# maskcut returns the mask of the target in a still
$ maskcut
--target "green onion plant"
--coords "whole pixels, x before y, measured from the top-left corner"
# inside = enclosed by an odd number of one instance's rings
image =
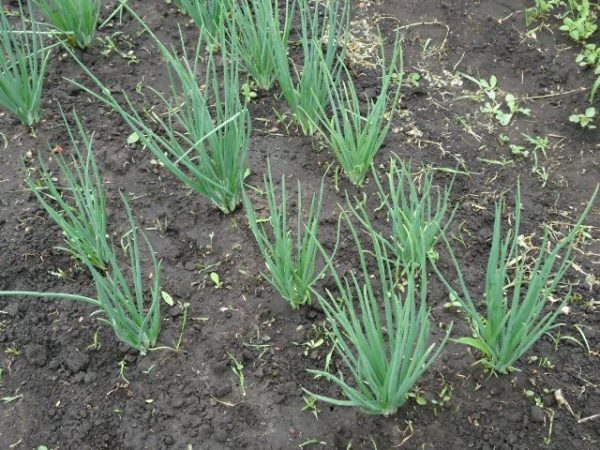
[[[590,211],[598,191],[597,187],[589,203],[570,233],[564,236],[552,249],[547,228],[539,247],[539,253],[530,266],[528,258],[519,252],[519,230],[521,215],[520,189],[517,189],[514,216],[514,228],[508,231],[505,238],[501,238],[501,217],[505,202],[501,199],[496,205],[492,242],[485,280],[485,290],[482,302],[485,310],[479,312],[478,305],[469,292],[456,257],[445,237],[448,249],[457,272],[462,295],[458,294],[449,284],[434,265],[434,268],[447,288],[465,310],[472,329],[472,336],[459,338],[457,342],[476,348],[482,355],[481,364],[492,373],[507,373],[513,369],[515,364],[538,340],[541,336],[560,325],[555,322],[571,296],[567,294],[558,305],[548,311],[547,307],[550,299],[572,262],[573,243],[581,231],[581,226]]]
[[[15,115],[24,125],[31,126],[40,120],[41,97],[50,51],[44,45],[44,41],[37,22],[33,18],[31,7],[28,3],[29,19],[26,15],[21,3],[20,12],[21,21],[19,30],[12,26],[4,9],[0,8],[0,106]]]
[[[152,261],[153,268],[149,293],[145,293],[144,282],[148,277],[142,272],[140,248],[137,228],[131,210],[125,196],[121,195],[131,227],[124,239],[124,246],[130,260],[130,268],[124,271],[118,261],[114,247],[109,244],[107,239],[102,239],[103,253],[109,255],[108,271],[101,271],[88,259],[82,258],[93,277],[96,289],[96,298],[75,294],[48,292],[22,291],[0,291],[0,296],[30,296],[34,297],[63,299],[88,303],[96,307],[103,316],[99,320],[109,325],[122,342],[144,354],[155,345],[160,331],[160,263],[157,259],[145,235],[143,236]],[[131,272],[132,284],[128,283],[126,275],[127,271]],[[150,296],[149,306],[145,300],[146,295]]]
[[[189,15],[200,30],[206,37],[209,47],[215,49],[221,45],[226,35],[226,22],[228,18],[228,7],[231,3],[230,0],[176,0],[175,2],[183,11]]]
[[[323,192],[323,181],[318,196],[313,194],[306,219],[303,219],[302,194],[299,182],[297,189],[297,230],[294,237],[293,232],[293,225],[289,223],[289,219],[285,176],[282,176],[280,190],[281,200],[278,201],[269,163],[267,161],[267,173],[264,177],[264,188],[267,198],[269,218],[264,220],[257,218],[256,213],[248,195],[244,192],[244,204],[250,226],[268,270],[268,274],[263,275],[267,280],[294,309],[311,302],[310,288],[321,274],[317,272],[316,267],[317,257],[319,252],[318,241],[318,232],[322,206]]]
[[[54,174],[49,170],[41,156],[39,158],[39,180],[34,180],[29,172],[26,181],[39,203],[59,226],[64,234],[69,253],[84,261],[88,261],[95,267],[102,271],[107,270],[110,253],[104,244],[107,233],[106,193],[94,158],[92,137],[86,133],[78,116],[74,114],[77,129],[77,133],[74,133],[63,113],[63,118],[71,145],[71,164],[59,152],[55,156],[61,175],[65,182],[64,188],[58,185]]]
[[[346,81],[339,82],[335,73],[326,70],[329,85],[328,94],[331,114],[327,113],[320,103],[317,113],[317,124],[323,136],[349,180],[356,185],[362,184],[375,156],[381,147],[387,135],[400,98],[400,90],[403,71],[402,66],[402,53],[400,40],[396,37],[391,58],[387,68],[383,39],[381,43],[382,82],[381,89],[376,101],[369,100],[366,112],[362,113],[361,102],[354,83],[345,65]]]
[[[218,80],[217,63],[213,54],[209,55],[206,66],[205,90],[200,86],[197,79],[200,71],[201,38],[199,39],[192,57],[186,51],[183,37],[180,30],[182,57],[177,56],[176,50],[165,47],[133,11],[127,7],[154,39],[161,51],[169,73],[171,94],[169,98],[155,91],[158,101],[167,112],[162,116],[153,111],[144,117],[136,109],[127,94],[123,93],[125,105],[121,104],[93,73],[78,60],[82,68],[100,89],[100,94],[76,82],[72,82],[120,114],[140,142],[172,173],[189,187],[209,199],[225,214],[231,213],[240,204],[244,178],[247,174],[247,159],[251,129],[250,117],[246,105],[240,100],[240,87],[237,62],[231,60],[224,41],[221,48],[222,87]]]
[[[77,45],[80,49],[86,49],[91,45],[94,39],[99,18],[101,4],[101,0],[34,0],[34,3],[49,23],[60,33],[66,36],[68,42],[72,45]]]
[[[287,52],[289,35],[295,10],[296,0],[295,0],[290,8],[289,0],[286,0],[283,25],[280,24],[280,9],[278,0],[257,0],[253,1],[231,1],[231,19],[226,22],[228,37],[231,43],[232,53],[241,61],[241,65],[248,73],[260,89],[269,90],[272,86],[276,78],[276,59],[287,59]],[[278,56],[276,52],[284,52]]]
[[[433,183],[433,170],[424,167],[419,173],[417,179],[413,178],[410,164],[406,165],[394,154],[386,171],[384,183],[380,180],[376,168],[372,167],[372,174],[376,184],[379,203],[378,209],[385,213],[386,220],[390,225],[390,235],[379,232],[383,243],[390,255],[394,256],[399,269],[418,269],[424,260],[437,259],[435,246],[441,235],[451,223],[455,210],[449,211],[449,197],[452,185],[442,190],[437,190]],[[352,206],[348,199],[353,215],[366,230],[374,228],[370,213],[366,208],[364,201]]]
[[[294,119],[305,135],[314,135],[318,129],[314,118],[329,106],[330,100],[331,79],[337,80],[342,70],[345,53],[345,42],[349,27],[349,4],[347,0],[334,0],[327,2],[323,10],[317,5],[312,13],[309,9],[308,2],[302,1],[298,2],[301,22],[301,32],[300,41],[303,57],[301,70],[289,62],[286,49],[282,48],[283,42],[275,39],[275,62],[277,79],[283,95],[293,115]]]
[[[388,416],[395,413],[405,402],[419,377],[437,358],[448,339],[450,328],[436,350],[435,343],[430,343],[430,315],[427,305],[427,275],[425,270],[421,271],[420,280],[412,268],[408,270],[405,285],[400,285],[395,279],[395,267],[375,229],[365,230],[372,245],[373,266],[367,262],[367,252],[358,236],[358,232],[346,212],[342,213],[355,242],[360,263],[359,275],[351,271],[349,276],[339,277],[330,257],[325,258],[337,285],[337,292],[326,291],[326,295],[315,292],[330,324],[335,338],[335,348],[343,367],[337,375],[320,369],[309,371],[332,382],[340,388],[346,398],[340,399],[311,393],[316,399],[336,405],[357,407],[365,413]],[[347,379],[343,373],[349,374]]]

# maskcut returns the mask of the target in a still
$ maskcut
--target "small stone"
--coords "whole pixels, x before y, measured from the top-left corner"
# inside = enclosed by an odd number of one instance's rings
[[[45,347],[35,344],[33,344],[26,347],[25,352],[25,356],[27,360],[30,364],[34,366],[41,367],[45,366],[47,359],[47,353]]]
[[[68,369],[74,374],[85,370],[89,365],[90,360],[89,356],[85,353],[79,352],[73,352],[65,358],[65,363]]]
[[[192,261],[189,261],[184,264],[184,266],[185,270],[189,271],[193,271],[196,270],[196,263]]]

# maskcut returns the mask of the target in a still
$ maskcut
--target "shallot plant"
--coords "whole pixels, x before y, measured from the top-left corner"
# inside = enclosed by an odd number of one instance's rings
[[[339,363],[349,378],[322,370],[309,370],[313,374],[323,377],[338,386],[345,398],[335,398],[311,393],[316,399],[336,405],[358,407],[363,413],[390,416],[404,405],[416,383],[425,370],[436,360],[448,339],[451,326],[438,347],[430,340],[431,321],[427,301],[428,282],[426,270],[420,270],[420,279],[413,267],[409,268],[403,285],[395,276],[395,266],[377,232],[373,228],[365,230],[369,238],[370,248],[364,246],[350,217],[344,212],[344,221],[348,226],[356,246],[360,266],[358,273],[352,272],[346,276],[340,276],[334,266],[332,259],[324,254],[337,288],[334,292],[327,290],[324,294],[314,289],[317,298],[325,313],[335,337],[335,349],[340,358]],[[366,259],[368,254],[372,255],[372,261]]]
[[[230,0],[176,0],[176,4],[186,13],[190,16],[201,32],[206,36],[207,42],[212,49],[216,48],[221,45],[225,37],[226,31],[226,23],[228,12],[228,7],[231,5]]]
[[[472,329],[472,336],[461,337],[458,342],[472,347],[481,352],[482,357],[480,361],[489,372],[505,374],[512,370],[519,359],[546,333],[560,326],[556,320],[571,296],[568,292],[557,305],[551,306],[550,298],[555,294],[562,279],[572,263],[572,252],[574,243],[581,230],[582,224],[591,209],[600,185],[596,189],[589,203],[570,232],[552,247],[547,228],[539,246],[539,252],[533,261],[519,252],[521,211],[520,189],[517,189],[514,212],[514,225],[502,239],[501,222],[504,200],[497,201],[491,248],[485,278],[485,289],[481,303],[473,298],[466,284],[457,259],[449,244],[448,240],[444,237],[457,273],[462,296],[452,288],[438,269],[434,268],[449,291],[457,300],[466,313]],[[484,307],[480,313],[479,303]]]
[[[110,253],[104,244],[107,234],[107,220],[106,193],[94,158],[92,136],[87,134],[78,116],[74,114],[77,130],[75,134],[63,113],[63,119],[70,142],[70,158],[66,158],[60,153],[65,150],[61,148],[54,155],[59,167],[59,172],[64,182],[62,186],[58,184],[55,174],[47,167],[43,157],[39,156],[39,178],[34,179],[31,172],[27,172],[26,182],[42,207],[63,232],[67,246],[66,250],[81,260],[90,262],[93,266],[102,271],[107,270]]]
[[[323,195],[323,181],[318,196],[313,194],[307,213],[303,208],[301,187],[299,182],[297,189],[297,203],[296,231],[294,235],[289,213],[285,177],[282,177],[280,187],[280,201],[272,178],[270,165],[267,161],[267,173],[264,178],[264,190],[266,194],[269,217],[265,219],[258,218],[248,195],[244,191],[244,204],[250,226],[268,270],[264,277],[294,309],[311,302],[310,288],[321,274],[316,268],[317,258],[319,253],[318,234]],[[306,218],[302,217],[306,212]]]
[[[50,51],[44,44],[43,36],[37,23],[34,19],[30,4],[28,4],[28,15],[26,15],[23,7],[20,2],[20,25],[14,28],[9,21],[5,10],[0,7],[0,106],[13,114],[25,125],[31,126],[40,120],[41,98]]]
[[[228,39],[231,43],[232,52],[240,61],[242,66],[248,73],[260,89],[269,90],[272,86],[276,78],[276,61],[287,59],[287,52],[289,35],[296,7],[296,0],[290,5],[289,0],[285,4],[283,24],[280,24],[280,13],[279,0],[256,0],[251,2],[247,1],[231,1],[231,19],[226,22]],[[277,52],[283,52],[278,56]]]
[[[135,107],[127,94],[123,92],[125,104],[121,104],[93,73],[79,60],[79,64],[101,91],[97,92],[76,82],[72,82],[120,114],[140,143],[149,150],[168,170],[189,187],[210,200],[225,214],[231,213],[240,204],[244,178],[247,174],[247,159],[251,129],[250,117],[246,104],[240,99],[240,86],[237,62],[231,58],[224,40],[221,46],[221,52],[222,86],[219,81],[215,55],[210,54],[205,64],[204,89],[198,81],[201,64],[202,37],[198,39],[193,55],[189,55],[180,29],[181,57],[175,49],[166,48],[132,9],[126,7],[154,39],[162,54],[170,79],[170,96],[154,91],[159,104],[165,110],[164,114],[150,113],[143,116]]]
[[[372,167],[372,174],[376,184],[379,203],[378,210],[382,211],[391,228],[389,233],[379,232],[383,243],[390,255],[394,256],[399,269],[411,268],[415,270],[421,266],[423,260],[436,259],[435,245],[452,220],[455,210],[449,210],[449,197],[452,185],[443,189],[437,189],[434,185],[433,170],[425,168],[413,176],[410,164],[405,164],[395,155],[391,158],[382,183],[376,169]],[[355,206],[348,200],[352,213],[364,229],[374,228],[371,214],[367,209],[364,201],[358,202]]]
[[[306,1],[299,1],[298,6],[301,24],[300,43],[303,58],[301,69],[289,62],[287,52],[281,40],[274,40],[276,76],[283,95],[293,115],[294,119],[305,135],[314,135],[318,130],[315,118],[330,105],[331,98],[332,80],[337,80],[342,72],[343,62],[345,54],[345,43],[349,27],[349,4],[347,0],[332,0],[327,2],[323,10],[317,4],[312,13]]]
[[[99,18],[101,4],[101,0],[33,0],[34,3],[49,23],[61,34],[65,36],[67,40],[71,45],[75,45],[82,49],[88,48],[92,43],[95,36]]]
[[[347,177],[354,185],[362,185],[375,156],[381,147],[387,135],[400,98],[400,91],[403,72],[401,41],[396,37],[393,47],[391,58],[386,64],[385,49],[382,39],[381,51],[382,78],[380,92],[375,102],[371,98],[364,113],[357,89],[347,68],[343,66],[346,79],[340,83],[338,73],[325,70],[328,86],[329,114],[322,103],[317,103],[317,125]]]
[[[42,298],[62,299],[87,303],[97,308],[102,315],[98,320],[110,326],[121,341],[145,355],[147,351],[155,346],[160,330],[160,270],[161,264],[157,259],[152,248],[144,234],[143,238],[152,262],[151,283],[146,294],[144,284],[148,278],[147,273],[142,271],[138,229],[125,196],[120,194],[132,229],[125,235],[123,242],[130,261],[130,267],[126,269],[119,263],[115,249],[108,241],[108,238],[101,239],[104,254],[109,256],[107,271],[98,270],[94,263],[81,255],[85,264],[92,275],[96,290],[96,297],[94,298],[78,294],[26,291],[0,291],[0,296],[28,296]],[[128,280],[127,272],[131,273],[131,284]],[[150,297],[149,301],[145,300],[146,295]]]

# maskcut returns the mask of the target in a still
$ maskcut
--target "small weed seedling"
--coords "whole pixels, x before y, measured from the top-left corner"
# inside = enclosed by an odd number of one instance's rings
[[[600,186],[598,185],[590,201],[571,232],[550,249],[549,231],[546,227],[539,252],[530,268],[526,256],[519,254],[519,231],[521,211],[520,192],[518,187],[515,201],[514,220],[514,228],[508,231],[505,239],[501,239],[501,218],[505,203],[501,200],[496,204],[495,219],[491,250],[486,271],[484,302],[486,307],[484,314],[480,313],[467,288],[456,257],[449,244],[448,240],[444,237],[456,269],[462,292],[462,297],[452,288],[434,265],[434,269],[448,289],[460,302],[467,315],[473,332],[472,336],[459,338],[457,342],[470,346],[480,351],[483,356],[480,361],[486,369],[494,373],[506,373],[513,369],[514,365],[522,356],[541,336],[560,325],[555,322],[569,298],[568,293],[560,304],[552,311],[544,313],[544,309],[572,262],[571,254],[574,241],[580,233],[582,224],[592,207]]]
[[[515,115],[520,114],[526,116],[530,116],[531,112],[529,108],[521,108],[513,94],[507,93],[504,95],[504,104],[500,101],[498,101],[497,82],[497,78],[492,74],[489,81],[482,79],[478,79],[463,73],[462,76],[478,86],[479,90],[475,97],[480,103],[484,103],[480,108],[481,112],[488,114],[494,118],[503,126],[507,126]],[[505,104],[508,109],[508,112],[501,108]],[[483,98],[483,93],[487,99]]]
[[[531,153],[533,157],[533,166],[531,170],[533,174],[537,175],[542,184],[543,188],[546,184],[549,178],[549,174],[545,167],[540,164],[538,151],[542,153],[545,159],[547,159],[547,154],[546,152],[550,145],[550,142],[548,138],[539,136],[534,137],[524,134],[523,135],[531,146]]]
[[[600,47],[597,47],[596,44],[591,43],[585,45],[579,54],[576,58],[576,61],[580,67],[593,67],[597,66],[600,61]]]
[[[231,369],[238,379],[240,393],[244,398],[246,395],[245,385],[244,366],[232,354],[228,353],[228,355],[231,361]]]
[[[5,9],[0,7],[0,106],[15,115],[24,125],[31,126],[40,120],[41,97],[50,51],[45,47],[38,23],[33,16],[30,3],[28,3],[29,19],[20,3],[20,29],[15,29],[10,25]]]
[[[591,130],[597,128],[593,123],[596,114],[595,107],[588,107],[583,114],[579,114],[575,113],[569,117],[569,121],[580,125],[581,128],[585,129],[589,129]]]
[[[467,74],[461,73],[463,77],[474,83],[479,87],[479,91],[477,95],[479,101],[484,101],[482,96],[484,93],[488,100],[496,104],[497,91],[496,93],[497,85],[497,78],[494,74],[490,77],[489,81],[483,78],[475,78]]]
[[[267,162],[267,172],[264,178],[264,191],[267,197],[268,208],[270,216],[266,221],[258,219],[253,206],[246,192],[243,198],[250,227],[253,233],[269,273],[264,275],[266,279],[294,309],[311,302],[310,289],[313,284],[321,274],[316,272],[316,262],[319,251],[317,238],[321,213],[324,185],[323,181],[318,196],[313,195],[306,219],[303,218],[302,197],[302,191],[299,183],[297,190],[297,229],[294,237],[289,219],[288,204],[285,176],[281,178],[280,193],[281,200],[278,202],[269,162]],[[268,222],[269,228],[260,222]]]
[[[535,6],[526,9],[525,13],[526,17],[526,23],[528,26],[532,23],[538,19],[543,17],[549,13],[555,8],[559,5],[561,0],[535,0]]]
[[[220,277],[217,272],[211,272],[210,274],[210,278],[213,283],[215,288],[217,289],[221,289],[224,285],[224,283],[225,282],[221,281]]]
[[[303,395],[304,405],[301,411],[308,411],[313,414],[314,418],[318,420],[318,415],[321,411],[318,408],[316,404],[317,400],[316,398],[310,395],[305,395],[304,397]]]
[[[596,15],[590,7],[589,0],[568,0],[570,12],[568,15],[563,18],[563,24],[558,28],[562,31],[566,32],[570,38],[577,42],[585,41],[597,30]]]
[[[89,47],[93,41],[95,34],[100,12],[101,0],[34,0],[34,3],[48,21],[58,32],[66,37],[67,41],[72,45],[77,45],[80,49],[85,49]]]

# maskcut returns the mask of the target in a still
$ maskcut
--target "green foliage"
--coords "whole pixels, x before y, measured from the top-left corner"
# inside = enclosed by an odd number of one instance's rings
[[[316,262],[318,254],[318,234],[323,195],[323,181],[318,197],[313,194],[306,219],[303,218],[302,193],[299,182],[297,189],[297,212],[296,223],[297,230],[294,237],[292,230],[293,226],[289,223],[289,219],[286,184],[284,175],[281,180],[280,191],[281,199],[278,203],[278,197],[271,174],[270,166],[267,161],[267,173],[264,178],[264,190],[266,194],[269,213],[269,219],[259,219],[247,194],[244,192],[244,204],[250,226],[268,270],[268,275],[263,275],[266,279],[294,309],[311,302],[310,288],[321,274],[316,272]],[[262,224],[268,223],[269,227]]]
[[[221,46],[221,62],[223,85],[219,85],[216,58],[211,54],[206,62],[205,90],[197,82],[201,59],[200,55],[202,44],[199,38],[192,58],[187,51],[180,31],[182,57],[177,56],[175,49],[170,50],[162,44],[137,15],[129,9],[155,41],[161,51],[169,73],[171,94],[169,99],[155,91],[157,98],[166,111],[166,117],[155,113],[149,114],[150,119],[143,117],[136,109],[127,95],[123,93],[126,105],[122,106],[111,93],[91,72],[85,65],[78,60],[82,68],[100,89],[100,94],[76,82],[71,81],[119,113],[131,130],[139,139],[167,169],[189,187],[209,199],[225,214],[231,213],[240,204],[244,178],[247,174],[247,158],[251,127],[250,118],[246,105],[241,102],[237,62],[230,60],[224,41]]]
[[[472,336],[460,338],[457,342],[477,348],[482,354],[481,363],[492,372],[507,373],[529,348],[545,333],[559,326],[555,321],[571,295],[567,294],[561,303],[553,311],[544,312],[550,297],[555,291],[572,262],[571,254],[574,242],[581,230],[581,226],[591,209],[600,185],[596,189],[589,203],[570,233],[562,239],[551,249],[548,230],[545,230],[539,249],[539,253],[531,265],[527,256],[519,253],[519,230],[521,214],[520,188],[516,191],[514,228],[508,231],[505,238],[501,238],[501,217],[504,206],[502,199],[496,205],[495,220],[490,254],[487,267],[484,296],[485,312],[481,314],[466,285],[458,262],[447,240],[446,242],[458,275],[462,296],[455,291],[436,268],[435,269],[453,297],[458,301],[467,314],[473,332]]]
[[[536,20],[544,16],[549,13],[560,4],[560,0],[535,0],[535,6],[526,9],[525,14],[526,20],[526,24],[529,25]]]
[[[326,296],[316,292],[317,297],[331,325],[336,344],[335,349],[341,359],[340,363],[348,370],[352,382],[347,382],[342,374],[334,374],[320,370],[309,370],[313,374],[323,377],[338,386],[346,398],[340,399],[311,394],[318,400],[341,406],[354,406],[369,414],[391,415],[404,404],[420,376],[435,360],[446,343],[449,331],[436,351],[435,344],[429,344],[430,330],[430,318],[427,306],[427,274],[423,269],[419,281],[413,269],[408,270],[406,285],[401,287],[395,280],[395,269],[377,232],[372,229],[366,231],[372,243],[375,268],[371,268],[366,259],[367,250],[362,245],[357,232],[347,215],[343,213],[356,245],[360,263],[360,276],[351,271],[350,276],[341,278],[335,269],[331,258],[326,259],[337,286],[337,293],[327,291]],[[417,306],[417,296],[421,302]]]
[[[576,62],[577,62],[579,66],[584,67],[592,66],[593,67],[597,66],[600,61],[600,47],[597,47],[596,44],[586,44],[576,58]]]
[[[30,126],[38,122],[40,118],[41,97],[50,51],[44,46],[44,42],[37,23],[33,18],[30,5],[28,11],[30,20],[26,17],[24,9],[20,3],[20,29],[13,28],[10,24],[4,9],[0,9],[0,106],[16,115],[23,124]]]
[[[568,0],[570,14],[563,18],[563,24],[558,28],[562,31],[565,31],[576,42],[585,41],[597,30],[596,15],[590,8],[589,0]]]
[[[597,127],[593,123],[594,117],[595,119],[596,112],[594,107],[588,107],[583,114],[573,114],[569,117],[569,121],[579,124],[581,128],[594,129]],[[598,82],[594,85],[599,84],[600,86],[600,81],[596,81]]]
[[[382,86],[376,101],[370,99],[365,113],[362,113],[361,103],[356,88],[348,71],[344,66],[347,80],[338,86],[339,82],[331,72],[327,73],[329,84],[329,102],[331,114],[327,114],[324,109],[318,108],[318,124],[323,136],[335,155],[344,172],[351,182],[356,185],[362,184],[376,154],[382,145],[386,137],[399,101],[401,82],[403,73],[401,44],[396,37],[391,60],[387,68],[383,41],[381,41]]]
[[[216,49],[223,41],[225,37],[229,0],[175,0],[176,4],[191,17],[202,33],[206,36],[209,46]]]
[[[287,55],[287,50],[283,48],[281,40],[274,40],[275,60],[277,79],[285,99],[292,112],[294,119],[305,135],[312,135],[319,129],[314,119],[329,106],[330,100],[331,80],[337,80],[342,70],[345,47],[338,51],[338,46],[344,43],[348,32],[349,24],[349,4],[347,0],[333,0],[326,3],[323,10],[317,5],[311,14],[307,1],[299,1],[299,9],[301,22],[300,43],[303,53],[302,68],[300,73],[294,64],[291,68]]]
[[[66,35],[68,42],[72,45],[76,45],[82,49],[88,48],[92,43],[94,38],[99,17],[101,2],[100,0],[34,0],[34,3],[52,26],[62,34]]]
[[[395,256],[397,265],[400,269],[416,271],[429,258],[437,259],[434,247],[443,231],[449,226],[455,211],[448,211],[451,186],[435,194],[435,188],[433,184],[433,170],[422,168],[417,181],[413,178],[410,165],[406,165],[395,155],[390,161],[389,167],[386,172],[385,183],[380,182],[376,169],[372,168],[373,178],[376,183],[380,206],[377,208],[383,210],[392,229],[388,238],[381,232],[380,236],[388,254]],[[369,230],[374,228],[370,212],[366,209],[364,201],[354,206],[347,200],[352,212],[363,228]]]
[[[124,246],[130,260],[131,283],[130,285],[118,261],[114,248],[109,244],[107,239],[100,239],[104,254],[109,256],[108,271],[99,271],[91,261],[84,257],[82,258],[93,277],[96,290],[96,298],[75,294],[26,291],[0,291],[0,296],[27,296],[62,299],[86,302],[98,308],[104,315],[99,320],[109,325],[121,341],[144,354],[155,345],[160,331],[160,263],[157,259],[148,241],[144,235],[147,248],[152,260],[153,268],[149,307],[145,306],[144,280],[148,277],[142,270],[137,227],[125,196],[120,194],[132,229],[124,236]]]
[[[479,101],[485,103],[480,107],[480,111],[488,114],[493,117],[503,126],[507,126],[515,115],[520,114],[529,117],[531,113],[530,108],[522,108],[512,94],[508,93],[504,95],[504,102],[498,101],[497,88],[497,80],[496,76],[492,75],[489,80],[475,78],[466,74],[460,73],[463,77],[474,83],[479,87],[479,91],[476,97]],[[508,111],[502,109],[505,103]],[[487,101],[482,98],[484,93]]]
[[[57,184],[55,176],[45,164],[43,158],[39,156],[39,181],[35,181],[29,173],[26,178],[27,183],[41,205],[62,230],[70,253],[83,261],[88,261],[95,267],[102,271],[106,270],[110,255],[103,243],[107,235],[107,222],[106,195],[94,157],[92,137],[86,133],[78,116],[74,114],[77,130],[75,135],[64,114],[63,119],[71,144],[71,164],[58,152],[55,157],[59,167],[61,177],[65,182],[64,188]]]
[[[276,59],[287,59],[287,51],[289,34],[295,11],[296,0],[290,8],[289,0],[286,0],[283,26],[280,25],[280,9],[278,0],[256,0],[251,2],[245,1],[231,1],[231,19],[226,22],[228,35],[232,48],[232,52],[241,62],[242,67],[247,71],[260,89],[267,90],[271,88],[276,78]],[[279,57],[275,52],[283,52]]]
[[[594,102],[593,101],[597,92],[600,87],[600,65],[597,65],[593,74],[598,76],[595,81],[592,87],[590,95],[590,102]],[[595,114],[595,108],[594,110],[594,116]]]

